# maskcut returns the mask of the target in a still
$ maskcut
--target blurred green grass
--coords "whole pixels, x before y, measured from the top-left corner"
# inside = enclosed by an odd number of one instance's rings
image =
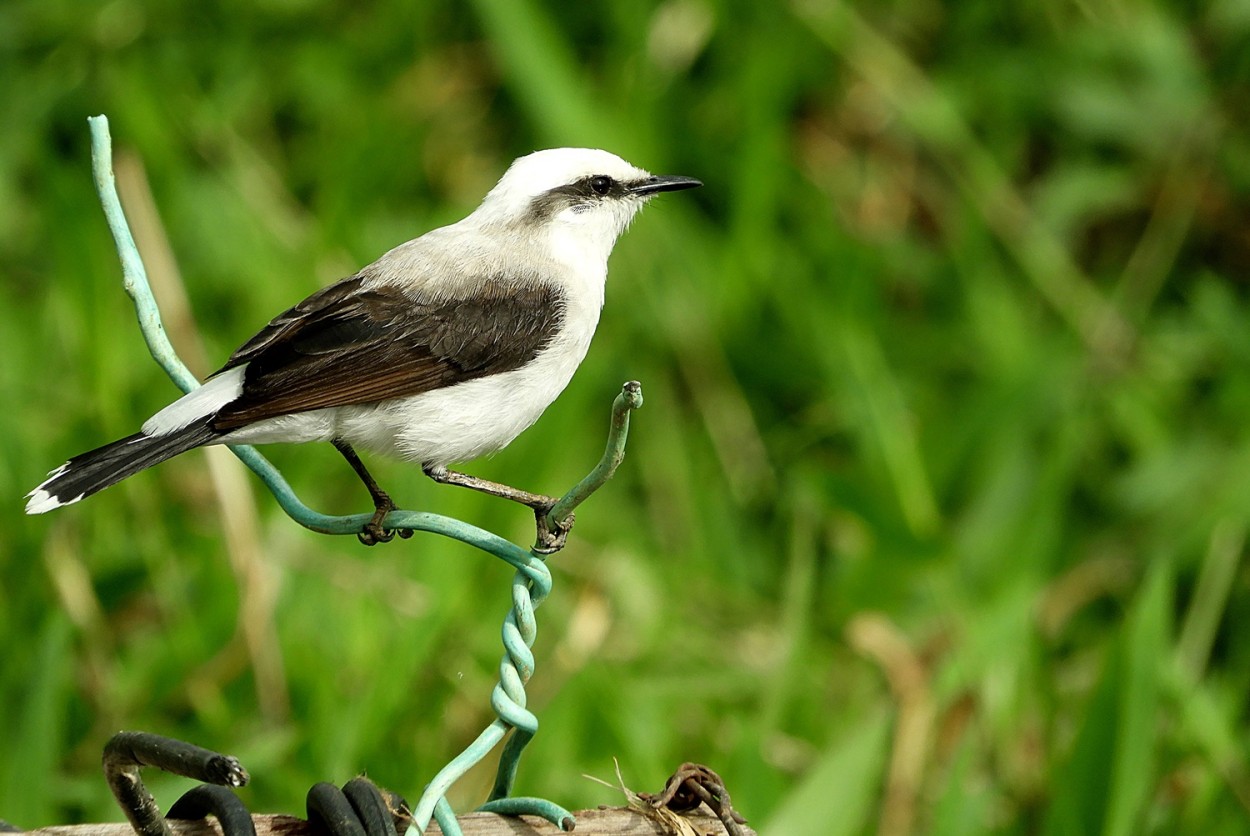
[[[0,491],[11,514],[0,530],[0,816],[25,826],[117,819],[96,766],[104,739],[120,727],[161,731],[240,755],[256,779],[244,794],[255,810],[296,811],[312,782],[368,774],[410,796],[487,721],[511,573],[464,547],[426,537],[373,550],[296,530],[265,495],[233,492],[230,535],[202,453],[191,454],[53,517],[23,518],[19,497],[67,456],[126,433],[174,394],[139,340],[90,178],[86,115],[108,113],[119,149],[142,161],[211,366],[278,310],[411,236],[468,212],[514,155],[551,145],[603,145],[652,170],[700,176],[707,188],[651,206],[616,249],[602,327],[583,370],[536,427],[472,472],[551,492],[572,484],[600,452],[609,402],[623,379],[641,379],[646,395],[621,475],[584,507],[541,617],[531,701],[543,724],[522,765],[518,790],[581,807],[620,800],[580,775],[611,777],[614,756],[634,789],[654,788],[684,759],[720,770],[739,805],[765,833],[1243,832],[1250,803],[1246,716],[1250,669],[1250,575],[1242,559],[1250,510],[1250,241],[1249,8],[1245,3],[828,4],[695,0],[603,5],[480,0],[362,7],[310,0],[215,4],[12,0],[0,7],[0,394]],[[500,503],[431,485],[410,466],[369,462],[405,506],[445,512],[523,541],[530,523]],[[330,448],[267,449],[309,503],[332,512],[361,511],[360,489]],[[463,810],[489,786],[483,769],[452,794]],[[164,804],[186,783],[153,777]]]

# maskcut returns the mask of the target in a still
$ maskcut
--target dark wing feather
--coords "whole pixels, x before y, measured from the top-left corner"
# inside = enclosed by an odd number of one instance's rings
[[[307,328],[348,315],[353,305],[353,297],[360,292],[363,281],[362,276],[358,275],[337,282],[318,291],[276,317],[230,356],[227,362],[217,373],[221,372],[253,360],[271,346],[278,345]]]
[[[246,363],[242,394],[216,414],[213,427],[223,432],[271,417],[322,408],[374,402],[411,395],[518,368],[541,352],[556,332],[563,318],[563,297],[556,288],[530,281],[521,286],[500,275],[482,283],[482,292],[466,298],[421,302],[394,288],[362,289],[359,276],[331,286],[280,315],[232,355],[222,371]]]

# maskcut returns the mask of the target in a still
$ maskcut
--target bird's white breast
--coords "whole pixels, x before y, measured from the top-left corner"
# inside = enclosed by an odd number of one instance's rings
[[[562,327],[538,356],[519,368],[404,399],[377,405],[372,414],[348,415],[339,420],[343,436],[365,447],[427,465],[442,465],[464,461],[499,451],[531,425],[565,388],[587,353],[598,322],[602,301],[603,280],[581,275],[581,287],[568,287]],[[393,432],[378,429],[382,424],[390,424]]]

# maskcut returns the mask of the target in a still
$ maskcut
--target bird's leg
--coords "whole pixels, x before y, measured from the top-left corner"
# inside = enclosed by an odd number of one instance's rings
[[[423,466],[423,472],[437,483],[464,487],[493,496],[510,500],[531,508],[535,513],[537,532],[537,540],[534,550],[542,554],[552,554],[562,549],[575,520],[571,513],[565,520],[555,522],[554,528],[548,521],[548,514],[557,502],[555,498],[518,489],[510,486],[451,470],[443,466]]]
[[[381,489],[351,446],[345,441],[336,437],[331,442],[347,461],[362,481],[369,492],[375,506],[375,512],[372,518],[357,535],[362,543],[370,546],[380,542],[388,542],[393,539],[395,532],[382,527],[382,522],[390,511],[397,507],[386,492]],[[402,529],[398,532],[401,538],[407,539],[412,536],[412,530]]]

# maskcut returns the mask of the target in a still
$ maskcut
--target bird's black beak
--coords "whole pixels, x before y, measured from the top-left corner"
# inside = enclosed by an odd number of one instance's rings
[[[676,175],[662,175],[660,176],[653,176],[630,185],[628,190],[630,194],[637,196],[648,196],[662,192],[683,190],[703,186],[702,182],[694,178]]]

